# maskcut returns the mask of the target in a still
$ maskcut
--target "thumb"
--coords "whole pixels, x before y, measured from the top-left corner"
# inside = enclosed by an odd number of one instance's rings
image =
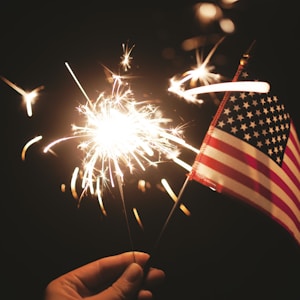
[[[96,299],[115,300],[125,300],[134,299],[138,292],[143,280],[143,269],[139,264],[135,263],[131,263],[120,277],[108,288],[99,294],[100,297]]]

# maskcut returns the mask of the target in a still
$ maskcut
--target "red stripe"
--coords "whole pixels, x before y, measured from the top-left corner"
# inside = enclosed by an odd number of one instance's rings
[[[237,170],[222,163],[217,160],[207,156],[203,154],[201,158],[201,162],[202,164],[211,168],[222,174],[231,178],[245,186],[255,191],[270,201],[270,204],[274,203],[289,215],[296,225],[300,232],[300,224],[296,217],[294,212],[287,205],[284,201],[271,191],[264,187],[259,182],[254,180],[250,177],[246,176],[244,173],[237,171]],[[243,189],[237,191],[251,202],[251,195],[249,195],[249,199],[245,194]]]
[[[300,205],[299,201],[297,197],[287,184],[283,181],[280,175],[275,173],[264,164],[254,158],[243,151],[241,151],[234,147],[220,140],[210,136],[209,145],[245,163],[246,163],[263,174],[283,189],[289,196],[293,201],[300,211]],[[196,160],[202,162],[202,156],[200,152]],[[298,186],[297,182],[295,186]]]

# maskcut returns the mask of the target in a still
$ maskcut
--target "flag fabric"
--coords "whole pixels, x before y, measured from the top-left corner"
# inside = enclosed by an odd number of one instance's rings
[[[266,94],[247,92],[230,94],[222,100],[215,116],[211,123],[192,167],[189,178],[212,188],[219,192],[243,201],[257,208],[282,225],[295,239],[300,246],[300,150],[299,139],[292,119],[285,106],[278,98],[270,93]],[[238,80],[246,79],[249,75],[244,68],[240,73]]]

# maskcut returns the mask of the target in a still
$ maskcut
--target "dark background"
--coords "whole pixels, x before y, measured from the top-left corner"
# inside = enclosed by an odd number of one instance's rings
[[[0,74],[26,90],[31,90],[41,85],[45,86],[33,108],[33,117],[27,117],[21,96],[4,82],[0,81],[3,139],[1,148],[3,165],[2,170],[1,225],[2,270],[1,291],[7,299],[42,299],[43,290],[50,280],[76,267],[101,257],[131,250],[120,198],[116,188],[103,198],[109,215],[103,216],[95,199],[86,197],[78,208],[70,193],[60,191],[60,184],[69,182],[73,168],[80,163],[76,145],[67,142],[57,148],[58,157],[42,153],[43,144],[70,133],[70,125],[76,116],[75,106],[85,100],[63,63],[69,62],[90,98],[96,97],[99,91],[107,88],[102,64],[118,74],[122,43],[134,44],[131,74],[136,76],[131,82],[136,94],[147,94],[150,99],[156,99],[166,115],[172,117],[175,123],[187,124],[185,138],[192,145],[199,147],[218,105],[206,95],[202,106],[187,103],[167,92],[169,78],[185,71],[195,64],[195,50],[184,51],[181,46],[185,39],[198,36],[206,38],[201,50],[204,57],[223,34],[216,22],[207,27],[201,27],[193,15],[193,6],[196,2],[180,1],[176,4],[158,3],[105,2],[67,3],[13,1],[1,4],[1,18]],[[290,234],[279,225],[252,207],[214,192],[196,182],[189,182],[181,201],[191,212],[190,218],[178,209],[173,215],[153,257],[153,265],[163,268],[167,275],[166,282],[157,293],[156,299],[203,299],[207,300],[248,299],[299,299],[300,249]],[[284,100],[299,131],[298,94],[299,47],[298,40],[299,21],[294,1],[266,1],[240,0],[232,8],[223,9],[224,16],[231,18],[236,26],[236,31],[228,36],[219,47],[212,59],[217,72],[229,79],[234,75],[241,56],[251,43],[256,40],[251,63],[258,76],[271,82],[271,90]],[[174,202],[156,187],[162,177],[166,178],[177,194],[185,179],[185,170],[173,164],[165,163],[155,169],[129,177],[124,190],[134,248],[152,253],[152,249]],[[43,135],[44,139],[29,149],[25,161],[21,160],[21,150],[25,143],[36,135]],[[135,187],[138,177],[151,182],[151,188],[144,194]],[[144,231],[139,227],[131,212],[131,207],[136,207],[143,221]],[[184,159],[191,164],[195,154],[183,153]],[[171,49],[172,56],[165,57],[166,49]]]

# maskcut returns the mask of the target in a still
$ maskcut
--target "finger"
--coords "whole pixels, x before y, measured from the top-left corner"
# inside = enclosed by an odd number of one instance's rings
[[[92,300],[116,300],[131,299],[135,299],[138,293],[143,280],[143,269],[139,264],[135,263],[131,263],[127,268],[123,274],[109,287],[105,290],[98,294],[88,299]],[[142,298],[144,294],[150,294],[147,292],[142,294]],[[143,298],[148,300],[150,298]],[[140,298],[138,299],[144,299]]]
[[[141,290],[138,292],[137,299],[138,300],[149,300],[153,299],[153,295],[151,291],[149,290]]]
[[[145,278],[144,276],[144,281],[143,288],[151,289],[162,284],[165,279],[165,273],[163,270],[156,268],[150,268],[146,276]]]

